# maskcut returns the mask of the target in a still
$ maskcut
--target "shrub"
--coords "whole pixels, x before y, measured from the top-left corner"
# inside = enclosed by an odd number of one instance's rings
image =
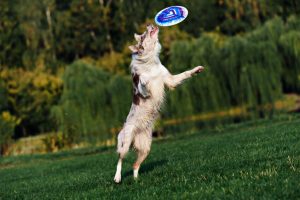
[[[58,77],[50,74],[42,70],[38,69],[34,71],[26,71],[22,69],[5,69],[1,71],[0,75],[7,94],[7,110],[13,115],[20,119],[20,123],[16,126],[15,138],[28,135],[33,135],[38,133],[45,132],[55,129],[53,122],[50,117],[50,108],[58,102],[62,89],[62,80]]]
[[[12,115],[7,111],[3,111],[0,116],[0,155],[6,154],[6,153],[8,146],[12,139],[14,132],[15,127],[20,123],[20,119]]]
[[[269,103],[273,104],[275,100],[281,97],[282,89],[281,79],[282,73],[281,56],[277,48],[279,39],[283,31],[283,23],[281,19],[275,18],[264,26],[244,36],[225,37],[219,34],[214,33],[206,34],[196,40],[188,42],[176,42],[171,49],[171,72],[180,72],[194,66],[202,65],[207,68],[200,78],[193,79],[179,89],[176,93],[171,95],[168,105],[167,110],[172,112],[173,117],[183,117],[187,115],[196,114],[201,112],[214,111],[234,106],[245,106],[258,110],[257,114],[264,115],[271,112],[266,110],[262,112],[261,107]],[[178,103],[185,105],[182,109],[172,109],[178,107]],[[295,83],[295,79],[291,82]],[[170,117],[171,115],[165,114]]]
[[[53,113],[58,123],[61,130],[71,142],[78,142],[83,139],[95,141],[95,139],[104,140],[112,137],[111,129],[113,128],[120,127],[126,116],[131,100],[131,83],[129,78],[118,76],[113,76],[109,73],[95,67],[82,62],[76,62],[67,67],[64,76],[64,90],[60,104],[53,109]]]
[[[282,79],[284,87],[285,92],[300,92],[300,32],[298,31],[293,31],[293,30],[284,34],[280,37],[279,44],[283,54],[283,70]]]

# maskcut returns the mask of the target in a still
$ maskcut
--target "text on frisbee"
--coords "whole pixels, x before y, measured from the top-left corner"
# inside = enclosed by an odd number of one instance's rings
[[[157,25],[162,26],[171,26],[177,24],[181,22],[186,18],[188,14],[188,10],[185,7],[181,6],[170,6],[172,7],[168,7],[158,12],[155,17],[155,21]]]

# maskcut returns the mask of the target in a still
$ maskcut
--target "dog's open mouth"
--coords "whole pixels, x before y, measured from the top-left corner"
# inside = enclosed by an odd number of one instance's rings
[[[150,35],[151,37],[158,31],[158,27],[156,26],[151,28],[153,29],[150,31]]]

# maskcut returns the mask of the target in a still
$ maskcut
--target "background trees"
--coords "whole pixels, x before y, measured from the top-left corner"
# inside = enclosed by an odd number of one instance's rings
[[[300,40],[300,22],[299,18],[300,4],[295,0],[288,1],[278,0],[212,0],[206,1],[191,0],[153,1],[134,0],[130,1],[120,0],[77,0],[69,1],[45,0],[41,1],[35,0],[0,1],[0,136],[2,145],[12,138],[16,138],[48,132],[62,130],[65,135],[77,142],[82,137],[92,137],[106,138],[111,137],[112,128],[121,126],[129,107],[131,99],[131,87],[128,66],[130,62],[130,53],[126,47],[133,42],[133,33],[142,31],[146,23],[153,23],[153,18],[158,11],[167,6],[174,5],[185,5],[189,11],[189,16],[185,22],[173,27],[161,28],[160,35],[164,53],[160,56],[164,64],[174,73],[182,71],[189,67],[200,64],[207,67],[206,73],[200,74],[201,78],[191,80],[175,92],[170,93],[161,119],[179,118],[236,106],[246,106],[254,110],[258,107],[273,102],[286,92],[300,92],[300,62],[299,58]],[[257,110],[256,116],[264,116],[273,112],[263,113]],[[185,106],[178,109],[179,104]],[[190,124],[191,128],[196,124]]]

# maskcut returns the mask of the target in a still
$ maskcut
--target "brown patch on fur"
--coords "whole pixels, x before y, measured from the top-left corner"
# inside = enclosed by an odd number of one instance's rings
[[[134,163],[133,165],[133,169],[137,169],[141,166],[137,163]]]
[[[140,103],[140,97],[138,91],[139,76],[138,74],[134,74],[132,75],[133,83],[133,102],[135,105],[139,105]]]
[[[135,37],[140,37],[140,39],[136,39],[138,42],[138,44],[129,46],[129,49],[134,53],[132,54],[137,54],[142,55],[143,51],[144,51],[143,42],[145,40],[147,33],[147,31],[141,35],[139,35],[135,34]]]
[[[135,105],[139,105],[140,103],[140,98],[138,94],[134,94],[133,97],[133,102]]]
[[[137,74],[132,74],[133,84],[133,102],[135,105],[139,105],[141,101],[145,101],[147,98],[141,95],[138,90],[139,79],[141,79],[138,77],[141,77]]]
[[[133,83],[136,88],[138,87],[139,77],[139,75],[138,74],[134,74],[132,75],[133,81]]]

